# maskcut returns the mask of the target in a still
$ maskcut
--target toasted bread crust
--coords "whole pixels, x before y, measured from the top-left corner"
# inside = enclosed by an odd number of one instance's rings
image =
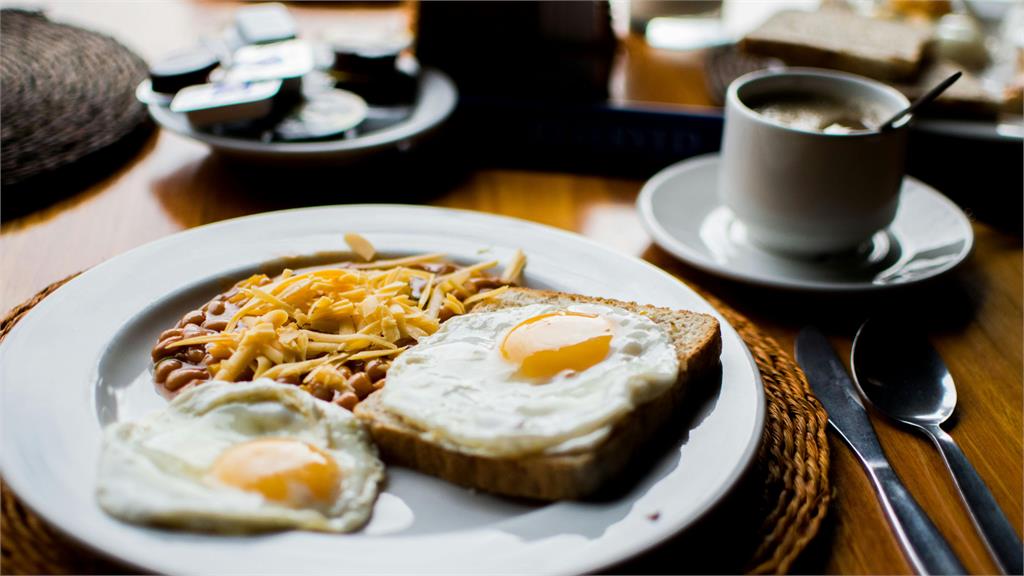
[[[610,434],[597,445],[573,452],[513,458],[497,458],[464,453],[423,439],[419,431],[382,408],[375,392],[356,407],[355,413],[367,424],[385,460],[431,474],[459,485],[504,495],[543,500],[579,499],[592,494],[624,469],[633,455],[677,411],[689,382],[708,372],[718,364],[721,351],[721,336],[717,320],[708,315],[600,298],[521,288],[516,288],[481,303],[472,311],[487,311],[533,304],[560,304],[589,303],[615,306],[648,317],[668,332],[679,357],[680,371],[676,384],[658,397],[637,407],[633,412],[615,424]]]
[[[888,81],[912,78],[919,70],[930,33],[929,29],[902,22],[876,20],[843,10],[824,9],[814,12],[791,10],[778,12],[742,39],[740,45],[747,52],[780,58],[789,65],[810,66],[842,70]]]

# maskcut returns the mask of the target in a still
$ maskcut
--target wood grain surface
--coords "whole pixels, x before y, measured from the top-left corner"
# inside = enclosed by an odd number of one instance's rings
[[[427,186],[421,195],[342,181],[315,191],[298,179],[285,199],[243,169],[210,155],[206,147],[160,130],[132,163],[80,194],[31,215],[3,223],[0,233],[0,307],[8,309],[53,281],[96,264],[132,248],[183,229],[236,216],[292,206],[353,201],[417,201],[519,217],[574,231],[652,262],[688,282],[716,294],[790,349],[797,330],[808,322],[821,326],[842,354],[848,354],[852,336],[860,322],[869,315],[887,315],[917,325],[927,332],[948,364],[959,388],[958,419],[950,429],[1020,533],[1024,506],[1024,454],[1022,448],[1022,379],[1024,332],[1021,239],[975,221],[976,248],[967,264],[946,278],[912,290],[868,296],[808,296],[742,286],[712,277],[680,263],[651,243],[632,207],[643,181],[570,174],[485,169],[458,173]],[[911,573],[865,476],[848,450],[837,441],[833,443],[833,479],[837,495],[825,527],[796,569],[814,573]],[[230,20],[232,3],[69,2],[48,4],[52,17],[109,32],[148,59],[187,45],[198,34],[212,32]],[[970,573],[992,573],[997,571],[972,526],[938,453],[921,437],[873,416],[881,441],[900,477],[950,542]],[[616,66],[615,98],[705,105],[699,57],[649,49],[634,38],[625,43]],[[397,8],[340,8],[321,4],[292,6],[303,29],[329,26],[339,18],[394,22],[408,17]],[[659,568],[667,573],[687,571],[686,560]]]

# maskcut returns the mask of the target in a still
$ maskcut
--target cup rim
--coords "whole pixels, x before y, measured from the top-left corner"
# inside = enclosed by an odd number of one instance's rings
[[[840,138],[844,139],[869,137],[881,134],[879,130],[875,129],[846,133],[827,133],[802,129],[771,121],[759,114],[740,99],[738,93],[739,89],[746,85],[764,78],[784,76],[828,78],[833,80],[846,81],[864,85],[872,89],[887,93],[901,102],[900,110],[911,105],[907,97],[890,85],[861,75],[835,70],[811,67],[787,67],[782,69],[770,69],[751,72],[739,77],[731,82],[727,90],[727,103],[731,103],[733,108],[741,112],[754,121],[766,124],[784,131],[830,138]],[[895,133],[906,129],[910,121],[905,119],[887,132]]]

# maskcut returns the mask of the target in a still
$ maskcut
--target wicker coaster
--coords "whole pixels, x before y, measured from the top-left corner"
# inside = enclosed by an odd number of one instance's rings
[[[750,573],[785,573],[817,533],[831,499],[829,480],[829,450],[826,435],[827,414],[811,392],[803,374],[773,339],[763,334],[744,317],[713,297],[704,294],[738,332],[751,351],[761,373],[767,400],[766,425],[753,474],[762,487],[761,504],[762,515],[756,549],[746,565]],[[72,542],[35,516],[4,486],[2,497],[2,546],[3,572],[10,574],[63,574],[121,573],[125,569]],[[0,322],[0,342],[17,321],[42,299],[72,278],[55,283],[12,310]]]
[[[3,122],[0,131],[0,183],[7,191],[5,205],[47,192],[55,181],[65,182],[74,178],[106,175],[134,152],[150,126],[146,108],[134,98],[135,87],[147,74],[147,67],[142,59],[111,38],[72,26],[52,22],[37,12],[6,9],[0,12],[0,84],[2,88]],[[13,197],[14,186],[19,188]]]

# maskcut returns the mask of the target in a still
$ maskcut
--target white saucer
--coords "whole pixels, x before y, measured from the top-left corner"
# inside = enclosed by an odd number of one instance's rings
[[[890,227],[877,233],[856,251],[807,259],[785,256],[766,250],[748,242],[745,228],[727,207],[721,206],[717,192],[719,155],[713,154],[689,159],[665,168],[646,183],[637,200],[638,213],[645,227],[659,246],[687,263],[710,273],[757,285],[804,290],[845,292],[886,289],[922,282],[952,270],[968,256],[973,244],[973,232],[967,216],[952,202],[934,189],[909,176],[904,178],[898,212]]]

